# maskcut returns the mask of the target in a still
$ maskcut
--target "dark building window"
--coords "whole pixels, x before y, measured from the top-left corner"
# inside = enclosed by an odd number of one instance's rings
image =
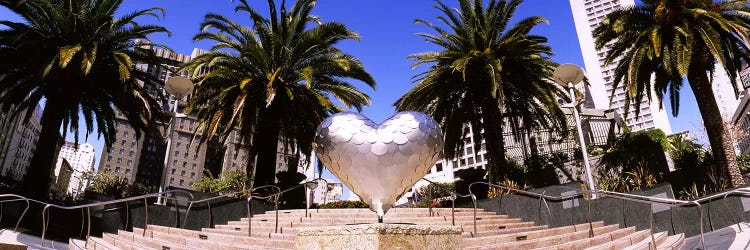
[[[436,166],[436,172],[440,172],[443,171],[442,163],[437,163]]]

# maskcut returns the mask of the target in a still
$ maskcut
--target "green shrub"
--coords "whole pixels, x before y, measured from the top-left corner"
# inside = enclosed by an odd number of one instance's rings
[[[210,176],[203,176],[191,184],[195,190],[208,193],[216,193],[223,194],[241,191],[246,189],[249,185],[249,179],[243,171],[237,170],[231,170],[227,171],[223,171],[217,179]]]
[[[123,175],[116,173],[112,171],[104,170],[106,171],[101,171],[94,176],[93,183],[87,188],[86,193],[91,194],[97,194],[111,196],[118,199],[128,196],[128,191],[130,188],[128,179]]]
[[[330,202],[325,204],[319,205],[319,208],[329,209],[350,208],[369,208],[369,206],[363,202],[361,201],[357,201],[341,200],[343,201]]]

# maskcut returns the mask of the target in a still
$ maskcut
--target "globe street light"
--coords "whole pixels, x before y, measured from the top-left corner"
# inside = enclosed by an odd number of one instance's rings
[[[582,69],[576,65],[572,64],[562,64],[554,70],[553,77],[555,82],[568,89],[571,102],[561,106],[564,107],[570,107],[573,111],[574,117],[576,124],[577,131],[585,168],[587,185],[590,191],[589,195],[593,199],[597,198],[594,192],[594,183],[585,142],[581,126],[581,122],[578,111],[578,107],[582,102],[577,99],[574,90],[574,85],[577,84],[583,80],[585,75]]]
[[[166,182],[166,178],[171,148],[171,138],[176,126],[176,119],[178,116],[178,108],[179,100],[193,91],[194,85],[191,80],[184,77],[171,77],[166,83],[165,89],[167,93],[175,97],[170,124],[168,124],[167,141],[165,156],[159,189],[159,193],[163,192]],[[162,194],[157,197],[157,204],[163,204]]]

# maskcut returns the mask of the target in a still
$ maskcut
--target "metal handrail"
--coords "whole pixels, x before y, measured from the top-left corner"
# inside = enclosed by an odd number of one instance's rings
[[[729,195],[734,194],[740,194],[744,196],[750,196],[750,188],[737,188],[739,189],[735,189],[725,192],[727,194],[724,194],[723,199],[724,206],[729,210],[730,210],[726,199]],[[732,213],[730,213],[730,214],[735,221],[740,232],[743,232],[741,225],[740,226],[741,221]],[[713,226],[712,229],[713,231]]]
[[[275,196],[274,203],[274,208],[276,215],[275,225],[276,225],[275,233],[278,233],[278,196],[275,194],[281,192],[281,190],[278,186],[272,185],[265,185],[252,188],[248,194],[247,203],[248,228],[248,236],[252,236],[252,219],[251,200],[254,198],[264,199],[268,199]],[[252,191],[253,192],[260,189],[265,189],[263,188],[268,188],[275,189],[276,193],[271,194],[267,196],[253,197]]]
[[[47,214],[50,207],[67,210],[80,209],[86,208],[87,212],[87,225],[86,246],[87,246],[91,228],[91,215],[90,208],[96,206],[101,206],[137,200],[144,199],[144,208],[146,213],[144,226],[148,225],[148,211],[147,198],[160,197],[169,198],[162,195],[173,193],[184,193],[190,196],[190,200],[186,200],[186,202],[192,201],[193,195],[189,192],[182,190],[170,190],[162,192],[131,197],[114,200],[97,202],[83,205],[69,206],[64,206],[52,204],[31,199],[28,201],[33,201],[45,205],[42,211],[42,228],[41,243],[43,247],[49,220]],[[185,215],[186,219],[189,216],[189,207]]]
[[[653,197],[615,192],[594,189],[592,190],[587,190],[566,186],[557,185],[552,187],[562,188],[581,192],[579,194],[568,196],[551,196],[523,190],[516,189],[500,185],[483,182],[476,182],[469,185],[469,192],[473,194],[470,186],[477,184],[481,184],[513,191],[532,196],[558,201],[566,200],[580,196],[584,193],[595,194],[599,194],[603,197],[609,197],[617,199],[626,200],[643,203],[647,203],[652,204],[656,203],[669,205],[670,207],[681,206],[696,206],[700,212],[700,241],[703,247],[702,249],[705,249],[705,245],[703,225],[704,224],[703,209],[699,201],[700,200],[707,201],[712,199],[705,198],[692,201],[687,201],[674,199]],[[474,234],[477,234],[476,223],[476,199],[473,200],[474,210]],[[653,216],[650,216],[650,227],[653,234]],[[735,190],[731,190],[720,194],[723,195],[728,192],[732,192]],[[656,242],[652,234],[652,243]],[[721,196],[717,194],[711,197],[716,197]],[[589,208],[589,220],[590,220],[590,206]],[[591,229],[591,221],[589,223]]]
[[[425,178],[421,178],[427,182],[433,184],[442,189],[451,193],[450,199],[452,203],[451,211],[451,215],[452,219],[451,221],[453,226],[455,226],[455,200],[459,197],[465,198],[469,198],[472,197],[472,194],[459,194],[454,188],[453,190],[449,188],[442,184],[431,181]],[[433,206],[428,206],[428,208],[429,216],[433,216],[432,207]]]
[[[2,204],[6,202],[23,201],[27,202],[26,203],[26,207],[23,211],[21,215],[19,217],[16,224],[15,223],[14,231],[18,232],[17,231],[21,221],[29,209],[30,208],[30,204],[29,199],[19,195],[11,194],[0,194],[0,198],[9,197],[13,197],[17,199],[7,200],[1,200],[0,203],[0,221],[2,218]]]

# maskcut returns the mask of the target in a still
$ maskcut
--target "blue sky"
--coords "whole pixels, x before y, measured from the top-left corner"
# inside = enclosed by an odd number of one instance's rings
[[[364,89],[372,98],[373,104],[362,111],[375,122],[382,122],[394,113],[393,102],[412,86],[411,77],[420,72],[420,69],[411,69],[411,61],[406,59],[407,55],[436,49],[414,34],[422,32],[432,32],[427,27],[412,23],[416,17],[434,22],[439,14],[431,0],[371,1],[355,1],[330,0],[318,2],[313,12],[325,21],[340,21],[361,35],[361,41],[346,41],[339,46],[345,51],[359,58],[378,83],[377,90]],[[249,25],[248,18],[245,13],[236,14],[233,10],[236,4],[229,0],[126,0],[121,9],[120,14],[155,6],[166,8],[166,16],[160,20],[144,19],[141,23],[155,23],[166,27],[172,32],[172,36],[154,36],[153,40],[171,47],[177,52],[188,54],[196,47],[207,49],[211,44],[204,42],[195,44],[191,39],[198,30],[204,15],[209,12],[222,14]],[[549,24],[539,25],[533,32],[547,37],[555,55],[552,59],[559,63],[573,63],[583,67],[582,58],[568,0],[526,0],[520,6],[515,16],[514,20],[536,15],[543,16],[549,20]],[[688,130],[702,134],[701,119],[692,93],[688,87],[682,88],[680,117],[669,117],[674,132]],[[92,134],[88,141],[96,146],[97,152],[97,166],[103,143]],[[266,0],[248,0],[262,13],[267,13]],[[19,20],[6,9],[0,8],[0,20]],[[457,6],[456,0],[444,0],[450,6]],[[67,139],[72,140],[70,134]]]

